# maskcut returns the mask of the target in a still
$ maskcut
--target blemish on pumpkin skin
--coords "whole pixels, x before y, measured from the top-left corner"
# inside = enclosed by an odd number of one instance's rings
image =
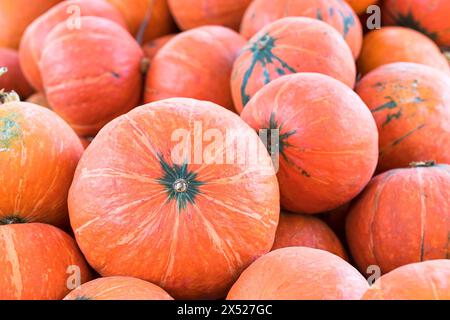
[[[121,78],[120,74],[116,72],[111,72],[111,74],[114,78],[119,79]]]
[[[0,152],[9,151],[13,145],[14,141],[19,140],[22,134],[21,126],[13,119],[17,117],[14,114],[7,117],[0,118]]]
[[[425,124],[423,124],[410,131],[401,137],[395,140],[391,145],[393,146],[397,145],[407,138],[415,132],[425,127]]]

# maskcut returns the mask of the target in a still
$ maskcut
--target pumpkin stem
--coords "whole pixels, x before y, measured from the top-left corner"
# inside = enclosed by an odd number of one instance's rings
[[[148,58],[144,57],[141,61],[140,65],[140,69],[141,73],[145,75],[148,71],[150,66],[150,60]]]
[[[5,67],[0,67],[0,76],[1,76],[7,72],[9,70]]]
[[[25,223],[28,222],[24,219],[20,217],[16,216],[8,216],[0,219],[0,225],[4,225],[19,224]]]
[[[428,161],[418,162],[414,162],[410,163],[410,167],[414,168],[423,167],[432,167],[436,165],[437,164],[436,161],[432,160]]]
[[[3,104],[10,102],[15,102],[20,101],[20,98],[17,93],[13,91],[9,92],[5,92],[4,88],[3,90],[2,88],[0,91],[0,105]],[[0,76],[4,75],[9,70],[5,67],[0,67]]]

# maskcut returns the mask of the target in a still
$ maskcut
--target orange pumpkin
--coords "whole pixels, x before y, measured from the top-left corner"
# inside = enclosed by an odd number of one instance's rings
[[[378,168],[380,172],[395,168],[407,167],[412,161],[422,161],[433,159],[440,163],[450,163],[450,136],[448,127],[450,122],[450,77],[434,68],[418,64],[408,63],[395,63],[380,67],[364,77],[357,86],[357,92],[371,110],[378,127],[380,138],[379,144],[380,154]]]
[[[434,0],[431,2],[428,0],[385,0],[383,4],[383,23],[393,25],[403,26],[414,29],[423,33],[442,46],[450,47],[450,22],[449,18],[450,10],[450,1],[446,0]]]
[[[33,93],[33,90],[25,78],[19,63],[18,53],[15,50],[6,48],[0,48],[0,68],[6,68],[7,72],[0,76],[0,90],[4,89],[7,91],[14,91],[21,97],[25,99]]]
[[[234,103],[238,112],[242,112],[244,107],[259,89],[273,80],[286,74],[300,72],[317,72],[332,76],[353,88],[356,77],[356,69],[351,51],[340,34],[331,26],[319,20],[302,17],[289,17],[277,20],[265,27],[251,39],[234,63],[231,84]]]
[[[22,224],[9,224],[10,222],[1,221],[0,226],[0,268],[2,272],[0,276],[0,300],[60,300],[70,291],[70,285],[76,286],[90,279],[91,275],[88,267],[74,240],[64,232],[52,226],[38,223]]]
[[[247,10],[244,16],[241,27],[241,34],[248,39],[255,35],[262,28],[272,22],[283,17],[296,16],[301,16],[313,18],[324,21],[333,26],[336,30],[340,32],[352,50],[354,58],[358,57],[361,49],[363,37],[362,27],[358,17],[348,4],[341,0],[280,0],[276,1],[270,0],[255,0]]]
[[[83,155],[69,195],[70,218],[79,246],[92,266],[103,276],[126,275],[149,281],[161,287],[177,299],[213,299],[223,297],[245,267],[271,249],[279,217],[279,194],[277,181],[271,160],[258,136],[235,114],[213,103],[183,98],[163,100],[140,107],[116,119],[103,128]],[[259,155],[249,152],[245,158],[233,148],[239,140],[248,139],[250,145],[259,149]],[[214,136],[214,142],[207,138]]]
[[[160,50],[152,62],[147,78],[145,97],[145,102],[151,102],[173,97],[184,97],[210,101],[234,111],[230,85],[230,78],[234,61],[245,44],[245,40],[237,33],[227,28],[219,26],[205,26],[184,32],[177,36]]]
[[[44,93],[37,92],[29,97],[26,101],[46,108],[51,109],[51,108],[48,103],[47,99]]]
[[[65,22],[68,28],[77,28],[77,19],[81,16],[96,16],[106,18],[125,26],[125,23],[120,13],[113,6],[102,0],[71,0],[64,1],[55,6],[37,19],[27,28],[23,36],[20,46],[20,61],[26,77],[36,90],[41,92],[44,90],[42,80],[39,64],[46,38],[53,28],[61,22]],[[79,27],[82,28],[81,24]]]
[[[0,3],[0,47],[8,47],[14,49],[18,49],[21,38],[23,33],[29,24],[39,16],[56,4],[62,0],[35,0],[31,1],[27,0],[2,0]]]
[[[352,7],[355,12],[359,15],[366,13],[368,7],[370,6],[378,3],[378,0],[346,0],[347,3]]]
[[[228,294],[227,300],[359,300],[369,286],[363,276],[354,268],[341,258],[326,251],[304,247],[290,247],[273,251],[258,259],[243,272]]]
[[[175,30],[175,25],[168,6],[167,0],[106,0],[116,7],[121,12],[125,19],[129,29],[133,36],[136,36],[142,44],[151,40],[170,33]]]
[[[450,230],[450,167],[446,165],[434,165],[430,163],[415,164],[413,168],[395,169],[375,177],[353,205],[347,219],[347,239],[353,257],[362,272],[366,272],[369,265],[378,265],[383,274],[406,264],[428,260],[448,258],[448,237]]]
[[[357,95],[349,88],[342,83],[330,77],[315,73],[301,73],[282,77],[267,85],[257,93],[244,110],[241,116],[255,130],[267,130],[272,138],[278,138],[275,143],[271,143],[269,150],[278,163],[278,179],[280,186],[282,207],[290,211],[300,213],[320,213],[341,206],[355,197],[370,180],[375,169],[378,157],[378,135],[374,120],[368,109]]]
[[[358,62],[358,70],[363,75],[383,65],[396,62],[412,62],[427,65],[444,71],[450,74],[450,68],[445,57],[435,43],[427,37],[420,33],[411,29],[400,27],[384,27],[380,29],[372,31],[365,36],[361,53]]]
[[[450,260],[435,260],[415,263],[400,267],[379,278],[369,290],[363,295],[363,300],[450,300]]]
[[[347,255],[340,241],[331,229],[327,225],[327,224],[318,218],[311,216],[282,212],[280,218],[276,233],[275,240],[272,250],[288,247],[302,246],[324,250],[332,253],[348,261]]]
[[[141,96],[142,78],[140,67],[143,56],[143,51],[125,29],[110,20],[96,17],[80,17],[80,23],[84,26],[80,29],[67,29],[65,23],[58,24],[47,37],[41,60],[41,68],[45,91],[48,101],[54,111],[64,118],[80,136],[95,135],[106,123],[137,106]]]
[[[186,30],[205,25],[219,25],[238,30],[245,11],[251,2],[253,0],[235,0],[231,1],[227,0],[192,0],[188,1],[182,0],[168,0],[171,11],[178,25],[182,30]]]
[[[150,64],[151,62],[162,47],[166,44],[177,35],[173,34],[170,34],[155,39],[150,41],[143,45],[144,56],[149,59]]]
[[[33,104],[22,102],[11,102],[0,106],[0,173],[0,186],[0,221],[35,222],[43,222],[62,226],[67,220],[67,196],[78,161],[83,151],[80,141],[71,128],[55,114],[49,110]]]
[[[108,277],[106,278],[99,278],[86,283],[69,293],[63,300],[174,300],[169,294],[159,287],[149,282],[130,277]]]

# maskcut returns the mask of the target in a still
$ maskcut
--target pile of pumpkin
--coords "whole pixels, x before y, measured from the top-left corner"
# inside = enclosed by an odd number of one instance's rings
[[[376,30],[364,30],[366,8],[378,1],[308,0],[0,0],[0,89],[0,205],[0,299],[262,299],[450,299],[450,166],[450,67],[442,51],[450,47],[450,0],[381,0],[384,27]],[[238,141],[248,141],[259,149],[257,162],[236,160],[242,154],[231,154],[231,162],[222,160]],[[268,151],[257,133],[264,129],[279,136]],[[211,142],[231,131],[236,137],[211,150]],[[173,150],[181,144],[186,147],[178,162],[173,159]],[[181,130],[189,133],[182,142],[173,134]],[[200,152],[214,161],[197,161]],[[208,132],[195,141],[195,131]]]

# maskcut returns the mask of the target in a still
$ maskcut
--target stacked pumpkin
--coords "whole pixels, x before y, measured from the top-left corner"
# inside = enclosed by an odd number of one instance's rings
[[[18,24],[1,18],[0,46],[0,63],[0,134],[0,269],[0,299],[47,299],[86,300],[132,299],[450,299],[450,268],[448,235],[450,231],[450,68],[439,47],[448,47],[448,23],[441,12],[450,13],[449,3],[442,0],[430,14],[439,19],[433,23],[423,10],[411,10],[423,0],[383,1],[384,21],[391,25],[365,34],[359,16],[378,1],[270,0],[134,1],[116,0],[42,1],[39,11],[31,6]],[[8,1],[0,0],[0,7],[13,16],[20,9]],[[371,287],[366,279],[375,270],[383,275]],[[17,95],[30,102],[19,102]]]

